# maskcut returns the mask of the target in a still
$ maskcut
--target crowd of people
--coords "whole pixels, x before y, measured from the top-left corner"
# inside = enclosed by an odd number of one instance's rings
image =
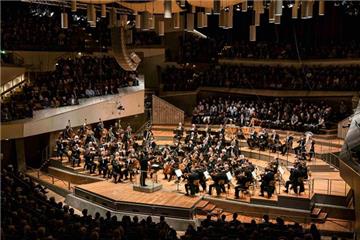
[[[341,102],[338,110],[324,102],[306,102],[301,99],[296,101],[287,100],[278,98],[260,99],[255,100],[251,99],[237,98],[220,98],[215,98],[201,99],[195,107],[192,113],[192,122],[198,124],[221,124],[232,123],[241,126],[261,126],[266,128],[283,129],[298,131],[310,131],[317,132],[321,129],[329,128],[335,122],[345,117],[348,112],[348,108],[344,102]]]
[[[184,137],[185,132],[181,122],[174,132],[174,145],[157,146],[150,126],[144,130],[141,145],[133,135],[130,125],[123,129],[120,122],[116,122],[105,129],[104,124],[100,118],[98,123],[93,127],[85,122],[79,129],[72,129],[70,122],[60,134],[56,144],[57,157],[61,160],[66,156],[73,167],[81,166],[91,174],[96,173],[104,178],[113,179],[114,184],[128,180],[134,182],[134,177],[140,173],[140,184],[146,187],[146,178],[150,175],[151,179],[161,169],[165,179],[171,182],[174,178],[178,181],[182,180],[187,181],[185,185],[185,191],[187,195],[193,195],[200,190],[200,185],[204,192],[208,191],[210,196],[214,188],[219,197],[222,192],[226,192],[225,186],[230,187],[232,178],[236,179],[235,197],[239,198],[239,192],[247,192],[251,184],[255,188],[256,182],[261,181],[260,190],[261,196],[271,197],[275,191],[275,181],[279,181],[279,159],[277,158],[270,162],[261,174],[255,166],[241,154],[240,142],[246,139],[242,129],[238,127],[234,135],[229,134],[223,124],[219,130],[213,130],[207,125],[205,129],[200,129],[194,124]],[[262,151],[269,148],[274,153],[278,152],[284,155],[294,151],[298,159],[293,169],[299,169],[300,175],[304,179],[308,178],[306,160],[310,161],[315,155],[315,143],[310,136],[300,138],[297,147],[293,148],[294,137],[289,134],[283,142],[275,130],[269,132],[265,128],[260,132],[252,131],[247,139],[248,147],[257,148]],[[296,193],[301,193],[305,190],[303,182],[295,182],[291,180],[286,186],[287,190],[290,184]],[[214,182],[208,186],[206,182],[211,178]],[[300,190],[296,190],[299,184]]]
[[[179,51],[179,57],[174,61],[185,63],[193,63],[200,62],[209,63],[216,62],[218,58],[218,53],[219,49],[217,43],[215,39],[198,37],[191,34],[185,34],[179,37],[179,44],[180,42]]]
[[[11,50],[51,51],[106,51],[111,45],[111,30],[108,28],[109,22],[108,18],[101,18],[98,13],[96,27],[91,27],[87,21],[86,16],[86,12],[79,8],[76,13],[68,12],[68,17],[69,25],[67,29],[61,29],[61,12],[58,8],[45,5],[9,2],[3,5],[4,12],[11,12],[11,14],[3,14],[1,25],[1,35],[2,49]],[[161,44],[161,39],[155,31],[134,31],[132,43],[137,46],[148,45],[157,45]]]
[[[188,240],[193,239],[197,240],[204,239],[261,239],[267,240],[280,239],[293,239],[316,240],[321,240],[321,235],[315,224],[312,224],[310,230],[305,230],[299,223],[290,224],[286,224],[282,218],[278,217],[275,223],[271,222],[268,215],[264,215],[262,219],[262,223],[256,223],[255,219],[248,223],[243,223],[237,219],[238,214],[234,213],[232,220],[228,221],[225,220],[225,216],[223,214],[218,220],[212,220],[210,216],[201,222],[201,226],[196,229],[190,226],[186,231],[184,237],[181,238],[184,240]]]
[[[1,178],[1,198],[2,206],[1,210],[2,216],[1,226],[2,230],[0,238],[9,240],[22,239],[26,240],[73,239],[93,240],[102,239],[117,240],[126,239],[130,240],[145,239],[160,239],[173,240],[178,239],[176,231],[167,224],[164,217],[160,217],[160,222],[153,222],[151,215],[142,221],[136,216],[131,219],[129,216],[124,216],[120,219],[108,212],[103,217],[97,212],[93,216],[89,214],[87,209],[82,209],[82,215],[76,214],[74,209],[60,202],[55,202],[54,197],[48,198],[46,195],[46,189],[40,185],[36,184],[29,178],[24,175],[9,168],[2,171]]]
[[[151,216],[141,220],[135,215],[132,219],[128,216],[123,216],[121,220],[116,216],[108,212],[103,216],[97,212],[92,216],[87,209],[83,209],[81,215],[77,214],[73,208],[60,202],[56,202],[54,197],[47,198],[46,189],[21,173],[16,171],[11,167],[2,170],[1,177],[1,192],[2,208],[1,235],[2,239],[14,239],[39,240],[52,239],[56,240],[67,239],[82,239],[86,240],[109,239],[115,240],[128,239],[147,239],[154,240],[158,239],[171,240],[181,239],[185,240],[208,239],[236,239],[240,237],[246,239],[295,239],[320,240],[321,234],[314,223],[309,230],[304,230],[300,224],[286,224],[282,218],[277,217],[275,223],[271,222],[268,215],[263,216],[262,223],[258,223],[254,220],[249,223],[244,223],[238,220],[238,214],[234,212],[232,220],[227,221],[224,214],[216,220],[209,215],[197,229],[190,225],[182,236],[178,237],[176,231],[167,224],[165,218],[161,216],[159,222],[154,222]]]
[[[106,49],[110,44],[110,32],[107,28],[107,24],[106,19],[98,21],[96,28],[91,28],[84,17],[86,11],[73,14],[69,14],[69,26],[66,30],[61,28],[61,20],[60,16],[61,12],[58,8],[44,5],[21,3],[9,2],[3,6],[4,12],[11,12],[11,14],[3,14],[1,25],[1,32],[2,48],[8,50],[28,50],[75,51],[80,51]]]
[[[2,99],[1,122],[10,121],[18,119],[32,117],[33,111],[41,109],[75,105],[79,103],[79,99],[118,93],[120,88],[138,85],[137,72],[126,72],[119,66],[115,58],[108,56],[97,57],[89,56],[83,56],[81,57],[63,58],[58,61],[54,71],[40,74],[32,81],[23,85],[21,91],[11,94],[9,99]]]
[[[345,90],[360,90],[360,70],[359,66],[307,66],[299,67],[259,65],[254,66],[244,65],[237,65],[223,64],[221,65],[212,65],[207,68],[198,68],[191,65],[185,65],[180,68],[173,66],[168,66],[162,71],[161,78],[165,91],[185,91],[194,90],[201,87],[247,88],[252,89],[268,89],[291,90],[330,90],[334,91]]]
[[[360,47],[357,41],[352,41],[345,43],[334,43],[322,44],[319,46],[307,46],[299,44],[299,46],[293,43],[284,43],[262,42],[237,41],[228,46],[224,47],[220,53],[220,57],[233,59],[240,58],[263,59],[310,59],[349,58],[360,58]]]

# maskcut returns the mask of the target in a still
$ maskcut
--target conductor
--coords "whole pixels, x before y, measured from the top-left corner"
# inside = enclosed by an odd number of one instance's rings
[[[147,177],[148,165],[148,161],[154,158],[155,157],[150,157],[150,158],[147,156],[147,152],[141,152],[140,157],[139,155],[140,164],[140,168],[141,172],[140,177],[140,186],[144,187],[148,185],[145,184],[145,181]]]

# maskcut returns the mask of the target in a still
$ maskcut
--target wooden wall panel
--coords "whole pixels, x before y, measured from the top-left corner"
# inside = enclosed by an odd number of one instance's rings
[[[153,94],[152,103],[152,123],[155,124],[177,124],[180,122],[184,123],[184,111],[171,104],[164,100],[154,95]]]

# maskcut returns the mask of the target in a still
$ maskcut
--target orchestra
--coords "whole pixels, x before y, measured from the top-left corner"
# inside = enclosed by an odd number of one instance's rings
[[[129,125],[126,129],[122,128],[120,122],[115,123],[114,127],[106,128],[100,118],[94,129],[85,122],[77,131],[72,129],[69,122],[66,128],[60,135],[56,143],[57,151],[57,156],[61,159],[66,152],[73,167],[80,166],[80,162],[84,160],[84,168],[91,174],[96,172],[104,178],[113,179],[113,183],[119,183],[128,179],[132,182],[135,175],[140,172],[140,186],[146,186],[146,178],[161,170],[165,179],[170,182],[175,178],[176,183],[184,181],[186,195],[193,195],[202,191],[212,195],[214,188],[217,196],[225,192],[226,188],[234,187],[235,198],[239,198],[241,193],[248,194],[251,186],[254,190],[260,182],[260,196],[271,197],[275,192],[276,181],[280,181],[279,172],[280,160],[276,158],[268,162],[267,167],[261,171],[248,159],[241,153],[241,142],[246,142],[250,149],[258,148],[260,152],[267,149],[274,153],[278,152],[284,155],[290,152],[296,153],[298,157],[296,164],[291,168],[289,180],[285,184],[285,191],[293,190],[297,194],[304,192],[304,182],[308,177],[308,172],[305,161],[307,153],[311,160],[315,155],[315,141],[309,136],[302,137],[297,141],[298,145],[293,149],[294,137],[288,133],[283,141],[274,129],[269,136],[267,128],[257,132],[255,128],[251,128],[247,138],[241,128],[228,127],[224,125],[220,126],[219,130],[213,130],[207,124],[204,129],[199,128],[194,124],[186,131],[181,122],[174,131],[174,145],[157,146],[150,125],[146,127],[142,134],[142,144],[138,145]]]

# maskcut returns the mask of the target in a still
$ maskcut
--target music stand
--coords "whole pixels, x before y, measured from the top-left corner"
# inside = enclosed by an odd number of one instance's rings
[[[180,169],[176,169],[175,172],[175,174],[178,178],[182,176],[183,174],[181,170]],[[180,192],[178,191],[180,191],[179,186],[180,181],[178,179],[177,184],[176,191]]]

